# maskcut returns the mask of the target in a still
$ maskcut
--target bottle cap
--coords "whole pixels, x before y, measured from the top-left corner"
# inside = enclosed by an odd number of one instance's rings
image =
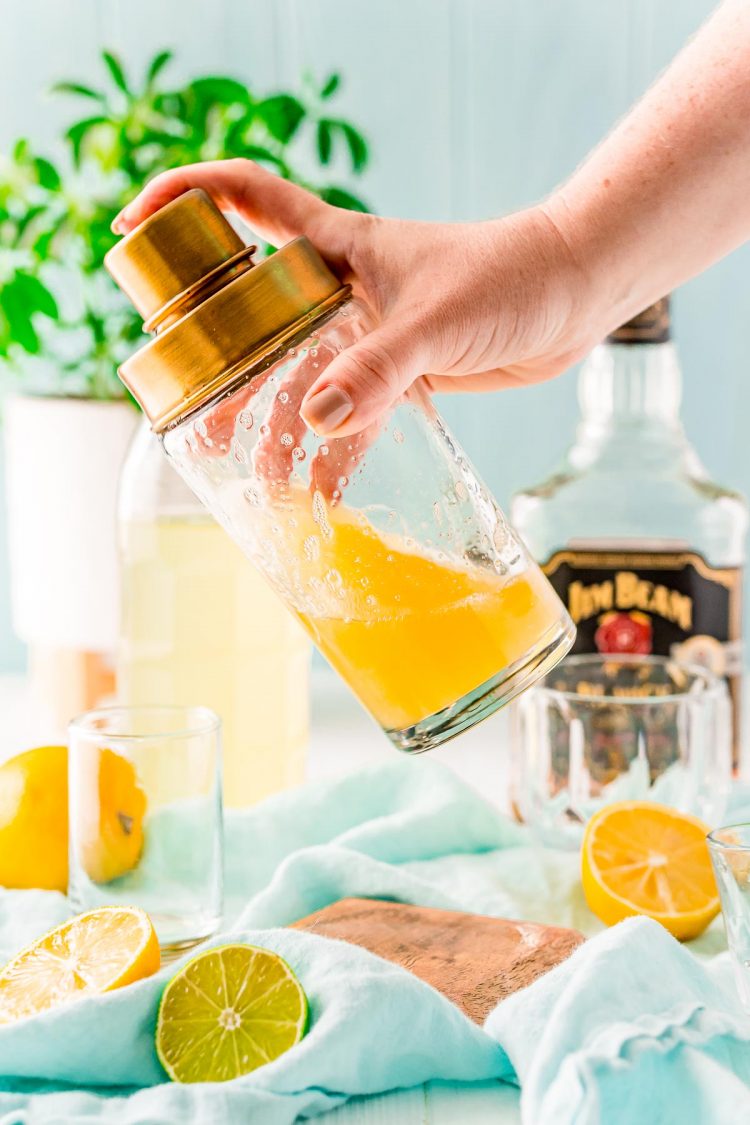
[[[253,264],[252,253],[206,193],[193,188],[149,217],[109,251],[104,260],[107,270],[144,318],[144,329],[155,336],[120,366],[119,375],[158,432],[225,388],[234,379],[244,377],[257,364],[290,346],[320,314],[349,297],[351,289],[338,280],[306,237],[297,238],[260,263]]]
[[[671,337],[670,322],[670,299],[668,294],[650,306],[611,333],[607,338],[607,342],[632,344],[645,343],[661,343],[669,341]]]

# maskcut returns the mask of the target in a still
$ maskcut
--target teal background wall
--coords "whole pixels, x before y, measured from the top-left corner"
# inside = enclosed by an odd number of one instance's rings
[[[110,46],[136,69],[162,46],[176,50],[175,78],[222,70],[261,87],[294,86],[305,68],[321,75],[336,68],[346,77],[339,107],[368,133],[373,151],[372,167],[356,187],[381,214],[430,219],[477,219],[506,212],[539,198],[567,175],[712,11],[709,0],[366,0],[23,0],[0,0],[0,153],[20,134],[42,147],[52,144],[67,115],[64,104],[45,95],[50,83],[62,77],[93,81],[99,74],[98,49]],[[750,413],[749,250],[745,247],[682,289],[675,298],[676,329],[685,371],[685,422],[696,446],[717,478],[750,494],[750,447],[745,435]],[[550,385],[483,398],[453,397],[441,404],[458,436],[502,502],[517,488],[547,474],[572,433],[576,415],[575,380],[572,371]],[[3,524],[0,513],[0,672],[20,668],[23,654],[10,629]],[[498,315],[503,316],[502,294],[498,294]]]

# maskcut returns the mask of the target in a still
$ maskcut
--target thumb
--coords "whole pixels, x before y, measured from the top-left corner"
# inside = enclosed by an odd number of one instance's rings
[[[427,368],[423,361],[424,347],[413,327],[387,324],[378,327],[338,356],[308,391],[301,404],[300,413],[309,427],[320,436],[342,437],[357,433],[378,419],[422,373]]]

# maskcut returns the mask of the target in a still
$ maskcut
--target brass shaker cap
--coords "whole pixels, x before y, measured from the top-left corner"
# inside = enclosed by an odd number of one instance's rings
[[[157,334],[120,366],[119,375],[158,432],[217,393],[234,378],[291,343],[310,323],[351,295],[350,286],[341,284],[306,237],[297,238],[255,267],[250,259],[254,247],[247,247],[205,192],[192,189],[155,213],[112,248],[104,259],[107,269],[146,320],[144,327]]]
[[[670,322],[670,299],[668,294],[650,306],[611,333],[607,338],[608,342],[632,344],[645,343],[661,343],[669,341],[671,337]]]
[[[181,294],[247,249],[244,243],[206,193],[193,188],[154,213],[113,247],[105,257],[106,268],[137,309],[149,330],[156,314]]]

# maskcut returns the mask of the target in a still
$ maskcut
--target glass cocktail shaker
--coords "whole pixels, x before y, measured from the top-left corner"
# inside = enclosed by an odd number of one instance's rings
[[[298,412],[304,394],[335,356],[366,333],[372,324],[370,313],[335,276],[306,238],[298,238],[259,263],[205,193],[194,189],[166,206],[118,243],[107,256],[107,268],[137,307],[153,337],[121,367],[120,376],[142,406],[175,468],[276,590],[397,747],[411,752],[430,749],[487,717],[546,672],[567,652],[575,635],[571,620],[545,577],[530,558],[419,384],[409,389],[379,422],[356,436],[322,440],[306,427]],[[211,614],[211,601],[194,607],[196,615]]]

